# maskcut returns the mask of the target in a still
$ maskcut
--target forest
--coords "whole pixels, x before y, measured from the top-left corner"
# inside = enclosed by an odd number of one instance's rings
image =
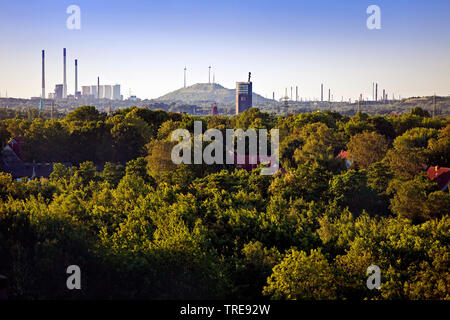
[[[91,106],[83,106],[58,119],[29,118],[18,113],[0,117],[0,140],[3,148],[13,138],[22,137],[20,158],[27,163],[54,163],[50,176],[15,179],[10,173],[0,171],[0,274],[9,277],[9,299],[242,299],[319,300],[367,299],[380,300],[450,299],[450,217],[450,193],[427,175],[430,169],[450,166],[450,117],[431,117],[429,112],[418,107],[400,115],[371,115],[361,112],[351,117],[330,111],[302,113],[286,116],[278,116],[253,108],[236,116],[199,116],[133,107],[118,110],[109,115]],[[284,169],[272,176],[260,175],[261,168],[245,170],[232,165],[175,165],[171,160],[171,133],[179,127],[193,132],[194,121],[202,121],[204,129],[280,129],[280,165]],[[81,270],[82,290],[68,290],[66,268],[77,264]],[[375,264],[381,269],[381,287],[372,291],[366,286],[367,268]]]

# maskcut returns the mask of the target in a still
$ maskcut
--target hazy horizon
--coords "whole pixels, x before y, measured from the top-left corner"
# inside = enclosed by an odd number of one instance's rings
[[[215,73],[215,82],[233,90],[236,81],[246,81],[249,70],[252,74],[254,92],[271,99],[273,90],[277,99],[285,93],[283,89],[298,86],[300,98],[320,98],[320,84],[324,82],[325,96],[330,88],[335,101],[355,99],[362,93],[364,97],[372,97],[372,82],[379,82],[379,94],[385,88],[390,97],[427,96],[435,94],[445,96],[450,95],[450,2],[442,0],[423,1],[348,1],[344,3],[322,0],[312,3],[304,1],[280,1],[275,4],[268,1],[224,2],[193,1],[189,2],[176,0],[154,3],[139,1],[34,1],[1,3],[0,8],[0,28],[7,31],[3,34],[0,55],[0,96],[27,98],[41,94],[41,50],[46,50],[46,94],[53,92],[55,85],[62,83],[62,48],[67,48],[67,72],[68,94],[74,94],[74,59],[78,59],[79,71],[78,86],[95,85],[99,75],[101,84],[120,84],[125,99],[130,93],[142,99],[153,99],[183,87],[183,68],[187,67],[187,85],[208,82],[208,66],[211,65],[211,81]],[[374,4],[381,8],[381,30],[370,30],[366,27],[367,7]],[[66,27],[67,7],[73,4],[81,8],[81,30],[70,30]]]

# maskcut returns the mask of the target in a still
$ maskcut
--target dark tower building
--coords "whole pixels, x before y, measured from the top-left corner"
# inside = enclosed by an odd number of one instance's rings
[[[252,90],[251,73],[249,72],[248,82],[237,82],[236,85],[236,114],[242,113],[243,112],[251,108],[252,106]]]

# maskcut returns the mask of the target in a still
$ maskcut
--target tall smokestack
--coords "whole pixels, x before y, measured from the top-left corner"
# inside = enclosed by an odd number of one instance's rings
[[[375,83],[372,83],[372,100],[375,100]]]
[[[321,102],[323,102],[323,84],[321,84]]]
[[[45,99],[45,50],[42,50],[42,89],[41,98],[44,99]]]
[[[329,89],[328,92],[328,102],[332,101],[331,100],[331,89]]]
[[[296,101],[298,101],[298,86],[296,86]]]
[[[77,69],[78,69],[77,59],[75,59],[75,92],[74,96],[76,97],[77,96],[78,88],[78,73]]]
[[[97,83],[97,98],[100,99],[100,81],[98,76]]]
[[[66,73],[66,48],[63,48],[63,98],[66,99],[67,97],[67,90]]]
[[[378,87],[378,83],[376,83],[375,86],[375,101],[377,101]]]

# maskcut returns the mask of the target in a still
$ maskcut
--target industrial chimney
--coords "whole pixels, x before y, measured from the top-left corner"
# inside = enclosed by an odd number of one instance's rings
[[[77,59],[75,59],[75,92],[74,94],[75,98],[77,97],[78,87],[78,81],[77,66]]]
[[[321,102],[323,102],[323,84],[321,84]]]
[[[66,99],[67,97],[67,90],[66,73],[66,48],[63,48],[63,99]]]
[[[374,102],[375,98],[375,84],[373,81],[372,86],[372,99]]]
[[[45,99],[45,50],[42,50],[42,91],[41,98],[44,99]]]
[[[376,83],[375,86],[375,101],[379,101],[377,100],[378,88],[378,83]]]

